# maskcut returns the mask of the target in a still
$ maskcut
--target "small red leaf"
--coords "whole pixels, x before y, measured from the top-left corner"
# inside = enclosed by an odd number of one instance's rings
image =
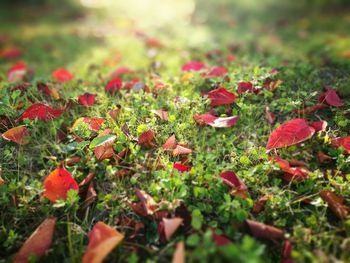
[[[185,263],[185,246],[183,241],[181,241],[176,244],[176,249],[173,255],[172,262],[173,263]]]
[[[105,119],[101,118],[94,118],[86,117],[82,117],[78,119],[74,122],[72,129],[73,129],[81,124],[82,122],[88,124],[90,129],[95,132],[99,131],[101,127],[105,121]]]
[[[319,101],[321,103],[325,103],[331,106],[338,107],[344,106],[343,105],[343,103],[334,89],[331,88],[327,88],[327,91],[320,96]]]
[[[123,84],[121,79],[115,78],[117,79],[114,79],[108,82],[105,88],[105,90],[109,93],[113,95],[114,94],[121,90]]]
[[[104,259],[123,239],[125,236],[113,228],[100,221],[95,224],[95,225],[88,235],[89,239],[89,242],[82,260],[82,263],[102,263]]]
[[[147,215],[153,215],[155,211],[158,207],[158,205],[150,195],[144,191],[136,189],[135,191],[138,198],[139,198],[143,212]]]
[[[86,93],[78,97],[78,100],[80,104],[86,107],[90,107],[90,106],[94,105],[96,99],[96,95],[94,94]]]
[[[247,190],[247,187],[236,174],[232,171],[227,171],[220,173],[220,175],[221,179],[222,177],[223,182],[232,188],[234,188],[238,190]]]
[[[208,78],[215,77],[221,77],[225,75],[228,71],[225,67],[214,67],[210,69],[204,74],[203,75],[203,76]]]
[[[31,262],[29,259],[31,256],[40,257],[44,255],[51,246],[56,223],[56,218],[47,218],[42,222],[25,242],[19,251],[14,258],[13,263],[24,263]]]
[[[291,167],[290,163],[287,161],[279,157],[269,157],[269,160],[271,160],[277,163],[281,170],[290,175],[293,177],[287,176],[285,176],[284,179],[288,181],[291,181],[295,176],[295,179],[302,180],[307,179],[308,177],[309,172],[306,168],[302,167]]]
[[[302,109],[295,111],[299,114],[304,115],[312,114],[319,110],[324,109],[329,107],[329,105],[320,103],[318,104],[304,108],[305,109]]]
[[[223,117],[216,117],[210,114],[206,113],[205,114],[199,115],[194,115],[193,118],[199,125],[207,124],[213,127],[221,128],[230,127],[234,126],[239,118],[239,116]]]
[[[168,112],[164,110],[151,110],[151,112],[158,116],[161,120],[168,121]]]
[[[28,71],[27,66],[25,63],[21,62],[18,62],[12,66],[8,71],[7,73],[7,77],[9,82],[15,82],[22,81],[24,77],[27,73]]]
[[[312,137],[315,132],[314,128],[309,126],[305,120],[301,119],[293,119],[281,125],[271,133],[267,144],[266,149],[269,150],[290,146],[304,141]]]
[[[31,120],[35,119],[44,120],[50,120],[58,118],[65,110],[63,109],[55,109],[50,107],[50,106],[40,103],[37,103],[33,104],[28,108],[26,110],[16,121],[17,122],[26,118]]]
[[[156,146],[154,139],[155,139],[155,134],[152,130],[148,130],[139,135],[138,140],[138,144],[146,147],[151,148]]]
[[[223,87],[219,87],[219,88],[213,90],[208,93],[207,95],[211,102],[210,106],[214,107],[215,106],[222,105],[226,105],[231,104],[236,100],[236,96],[235,95],[224,88]]]
[[[207,66],[204,63],[196,61],[191,61],[187,63],[182,66],[181,69],[183,71],[199,71],[205,68]]]
[[[21,56],[22,52],[22,50],[21,49],[16,47],[11,47],[13,48],[7,48],[0,51],[0,58],[10,59],[12,58],[16,58],[20,56]]]
[[[59,199],[64,198],[62,199],[66,199],[68,190],[72,189],[73,190],[78,191],[78,187],[79,188],[77,183],[69,172],[61,165],[49,174],[44,181],[44,191],[43,196],[50,200],[51,202],[55,202]]]
[[[313,122],[309,125],[312,126],[315,130],[315,132],[324,131],[326,131],[326,129],[328,125],[329,124],[325,121],[322,120],[320,121]]]
[[[246,92],[256,92],[256,89],[251,82],[242,82],[238,83],[237,89],[238,93],[241,93],[239,94]]]
[[[28,143],[28,138],[29,134],[26,127],[24,126],[17,126],[19,127],[15,127],[8,130],[4,133],[2,134],[2,138],[9,141],[12,141],[18,144],[23,145]]]
[[[162,221],[159,223],[158,228],[158,233],[162,241],[168,241],[170,240],[172,236],[179,227],[182,224],[183,220],[182,218],[172,218],[168,219],[166,218],[162,218]]]
[[[94,152],[97,160],[101,161],[102,160],[111,158],[114,154],[113,146],[114,142],[115,141],[110,141],[102,145],[95,147]]]
[[[340,147],[344,148],[344,149],[346,153],[350,153],[350,136],[347,136],[343,137],[338,137],[331,140],[331,146],[335,148],[339,148]]]
[[[63,68],[60,68],[56,70],[51,74],[52,78],[61,83],[67,82],[73,79],[74,77],[68,70]]]
[[[120,67],[114,71],[111,75],[112,77],[116,77],[126,74],[128,74],[134,72],[130,69],[125,67]]]
[[[172,136],[168,138],[166,142],[162,145],[162,148],[165,150],[174,150],[176,147],[176,139],[175,135],[172,135]]]
[[[176,163],[173,165],[173,169],[175,169],[181,172],[189,172],[191,171],[191,167],[189,166],[184,165],[180,163]]]

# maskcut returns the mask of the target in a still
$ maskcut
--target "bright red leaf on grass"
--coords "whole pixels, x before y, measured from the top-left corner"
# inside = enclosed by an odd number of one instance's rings
[[[7,48],[0,51],[0,58],[10,59],[12,58],[16,58],[20,56],[21,56],[22,52],[23,51],[19,48],[14,47],[10,48]]]
[[[281,125],[271,133],[267,144],[266,149],[269,150],[286,147],[302,142],[312,137],[315,132],[314,128],[308,125],[308,123],[303,119],[293,119]]]
[[[288,161],[276,156],[274,157],[269,157],[269,160],[276,162],[282,171],[300,180],[303,179],[307,179],[308,177],[309,172],[306,168],[302,167],[292,167]],[[285,178],[288,182],[290,178],[288,177]]]
[[[163,242],[165,241],[169,241],[173,235],[180,226],[182,224],[183,220],[184,219],[176,217],[174,218],[162,218],[162,221],[158,224],[158,228],[157,230],[160,237]]]
[[[120,67],[114,71],[111,75],[112,77],[116,77],[126,74],[128,74],[134,72],[130,69],[125,67]]]
[[[64,167],[62,163],[61,165],[49,174],[45,179],[43,185],[44,183],[44,191],[43,196],[50,200],[51,202],[55,202],[59,199],[64,198],[62,199],[66,199],[68,190],[73,190],[78,191],[79,188],[77,183],[69,172]]]
[[[173,169],[175,169],[181,172],[187,172],[191,171],[191,167],[189,166],[184,165],[184,164],[179,163],[175,163],[173,166]]]
[[[28,138],[29,134],[27,128],[24,126],[17,126],[19,127],[15,127],[8,130],[6,132],[2,134],[2,138],[6,140],[14,142],[21,145],[28,143]]]
[[[219,88],[213,90],[208,93],[207,95],[211,102],[210,106],[214,107],[215,106],[232,104],[237,98],[236,97],[232,92],[230,92],[224,88],[223,87],[219,87]]]
[[[200,125],[206,124],[211,126],[214,127],[221,128],[230,127],[234,126],[239,118],[239,116],[223,117],[217,117],[212,115],[208,113],[204,113],[206,114],[197,115],[199,114],[193,115],[193,119]]]
[[[324,131],[326,131],[326,129],[328,125],[329,124],[325,121],[322,120],[320,121],[313,122],[309,125],[312,126],[315,130],[315,132]]]
[[[123,84],[121,79],[116,78],[108,82],[106,86],[105,85],[105,89],[108,93],[113,94],[114,94],[122,89],[122,86]]]
[[[327,91],[320,96],[319,98],[319,102],[321,103],[325,103],[331,106],[338,107],[344,106],[343,105],[343,103],[334,89],[330,88],[327,88]]]
[[[85,123],[89,125],[90,130],[95,131],[99,131],[102,125],[105,121],[105,120],[106,119],[100,118],[82,117],[80,118],[78,118],[74,123],[72,129],[74,129],[80,125],[81,123]]]
[[[242,82],[238,83],[237,89],[238,93],[241,93],[239,94],[246,92],[256,92],[257,90],[251,82]]]
[[[203,76],[208,78],[213,77],[221,77],[225,75],[228,71],[225,67],[214,67],[210,69],[207,72],[203,74]]]
[[[7,78],[9,82],[17,82],[23,80],[24,76],[27,74],[28,70],[27,65],[23,62],[17,62],[8,70],[7,74]]]
[[[226,171],[221,173],[220,174],[221,179],[222,177],[223,182],[232,188],[237,189],[235,190],[243,191],[247,190],[247,187],[236,174],[232,171]]]
[[[350,153],[350,136],[346,136],[344,137],[339,137],[332,139],[331,140],[331,146],[335,148],[339,148],[340,147],[344,148],[344,149],[346,153]]]
[[[184,71],[199,71],[205,68],[207,66],[203,63],[198,61],[191,61],[187,63],[186,62],[183,66],[182,64],[181,70]]]
[[[138,144],[146,147],[151,148],[156,146],[155,139],[155,134],[151,129],[140,134],[138,138]]]
[[[88,235],[89,239],[89,242],[82,260],[82,263],[99,263],[103,262],[104,258],[124,239],[124,235],[119,232],[115,229],[104,223],[99,220],[94,226]]]
[[[68,71],[69,70],[62,68],[60,68],[56,70],[51,74],[52,78],[61,83],[67,82],[73,79],[74,78],[73,74]]]
[[[56,109],[49,106],[45,104],[40,103],[36,103],[34,104],[33,104],[28,108],[25,111],[16,121],[19,121],[24,119],[28,119],[33,120],[33,119],[46,120],[52,120],[57,118],[66,110],[64,109]]]
[[[25,242],[19,251],[14,258],[13,263],[26,263],[33,262],[28,259],[34,256],[38,258],[44,255],[51,246],[56,223],[56,218],[47,218],[42,222]]]
[[[94,105],[96,99],[96,95],[94,94],[86,93],[78,97],[78,102],[82,105],[86,107],[90,107],[90,106]]]
[[[162,148],[165,150],[174,150],[176,147],[176,139],[175,135],[172,135],[172,136],[168,138],[166,142],[162,145]]]

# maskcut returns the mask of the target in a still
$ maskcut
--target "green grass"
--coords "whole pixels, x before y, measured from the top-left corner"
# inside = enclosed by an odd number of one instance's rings
[[[108,262],[170,262],[178,241],[185,241],[187,262],[277,262],[281,260],[282,241],[264,242],[241,232],[236,226],[248,218],[281,228],[294,246],[292,257],[296,262],[327,262],[337,258],[340,262],[349,262],[350,219],[341,220],[335,217],[318,194],[320,190],[329,189],[346,198],[346,204],[350,205],[350,158],[339,149],[332,149],[325,141],[325,137],[349,135],[350,123],[350,60],[341,55],[349,50],[350,40],[348,33],[350,17],[344,10],[300,3],[283,4],[278,1],[197,1],[194,6],[191,1],[166,1],[157,8],[127,3],[118,3],[106,9],[79,9],[76,5],[20,6],[0,8],[0,32],[10,37],[2,46],[19,46],[23,51],[22,59],[34,71],[28,81],[32,85],[25,94],[9,91],[15,84],[7,82],[6,71],[17,60],[2,60],[0,66],[0,114],[15,120],[31,103],[28,98],[57,107],[63,106],[85,92],[97,93],[97,103],[88,110],[74,103],[71,108],[56,120],[46,122],[37,120],[23,122],[30,131],[30,143],[22,146],[0,139],[0,174],[5,182],[0,188],[0,262],[10,262],[23,243],[43,220],[49,216],[56,216],[58,220],[51,249],[40,262],[80,262],[88,241],[87,234],[97,221],[103,221],[126,235],[126,240],[108,256]],[[287,160],[294,159],[305,161],[311,172],[310,179],[304,182],[285,183],[282,179],[282,175],[267,159],[265,148],[268,137],[272,130],[284,121],[299,117],[315,120],[322,119],[328,122],[327,132],[317,135],[304,143],[273,152]],[[239,115],[240,119],[234,127],[221,129],[208,126],[198,127],[191,116],[209,111],[209,102],[200,92],[212,90],[220,82],[228,91],[236,92],[237,83],[250,80],[260,87],[268,77],[284,81],[275,92],[264,91],[258,94],[248,93],[241,95],[232,107],[232,115]],[[137,215],[128,205],[128,201],[136,201],[135,188],[145,190],[157,201],[163,201],[171,212],[179,201],[183,202],[192,215],[192,227],[190,232],[180,228],[168,243],[161,243],[157,233],[157,222]],[[94,184],[98,197],[88,208],[82,208],[82,200],[73,194],[66,200],[54,205],[47,200],[41,198],[44,178],[64,160],[73,156],[81,156],[81,161],[68,169],[79,184],[90,172],[95,172]],[[83,127],[69,132],[67,141],[57,143],[57,131],[71,127],[79,117],[106,117],[107,121],[102,128],[111,128],[117,138],[113,146],[116,153],[127,147],[131,154],[119,164],[109,160],[98,161],[89,147],[91,133]],[[121,92],[112,96],[103,91],[111,73],[119,66],[125,66],[137,71],[133,74],[153,90],[155,76],[159,76],[167,87],[158,94],[139,92]],[[229,70],[229,82],[219,78],[207,80],[195,73],[186,81],[180,67],[193,58],[214,66],[219,65],[230,52],[237,56],[234,62],[224,64]],[[342,108],[330,108],[309,116],[300,116],[294,111],[304,107],[314,105],[325,84],[335,88],[345,104]],[[193,167],[190,173],[180,173],[172,169],[173,163],[183,161],[181,157],[170,156],[160,147],[172,133],[179,143],[189,146],[193,151],[186,162]],[[242,199],[230,195],[230,189],[222,183],[219,174],[225,170],[235,171],[248,187],[248,199]],[[157,148],[145,149],[126,137],[121,129],[125,123],[134,137],[151,128],[156,134]],[[53,82],[49,74],[59,67],[68,68],[75,76],[74,80],[62,85]],[[37,92],[37,82],[44,82],[58,89],[61,99],[56,101]],[[163,48],[151,49],[135,36],[134,31],[141,31],[163,42]],[[131,240],[127,239],[134,231],[119,222],[124,215],[146,226]],[[213,229],[235,242],[227,247],[217,247],[211,237]],[[266,193],[272,196],[260,214],[251,213],[253,203]],[[169,112],[169,122],[162,121],[149,110],[163,108]],[[330,163],[320,164],[316,156],[320,150],[334,157]],[[265,106],[277,115],[277,122],[271,126],[265,119]],[[107,116],[107,112],[121,105],[121,112],[116,122]],[[123,178],[116,175],[125,167],[132,172]],[[176,106],[174,102],[176,96],[186,97],[186,101]],[[207,52],[215,49],[222,53],[212,57],[204,56]],[[338,176],[326,177],[325,172],[338,169]],[[75,142],[73,134],[83,137],[82,143]],[[309,205],[299,199],[308,197],[313,201]],[[157,159],[165,166],[156,170]],[[219,106],[217,111],[223,115],[226,108]],[[279,72],[275,77],[269,72],[276,68]],[[14,108],[20,102],[25,103],[21,109]],[[128,76],[124,76],[124,82],[132,79]],[[178,10],[175,16],[172,10]]]

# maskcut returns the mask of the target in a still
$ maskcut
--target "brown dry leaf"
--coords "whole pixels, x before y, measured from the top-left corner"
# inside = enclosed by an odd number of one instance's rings
[[[89,237],[89,242],[82,260],[82,263],[101,263],[106,256],[124,239],[124,235],[119,232],[113,228],[100,221],[95,224],[95,225],[88,235]]]
[[[56,218],[46,218],[24,243],[19,251],[16,255],[13,263],[25,263],[29,262],[28,258],[33,255],[40,257],[44,255],[51,245],[55,227],[56,222]]]
[[[284,238],[284,231],[280,229],[273,226],[264,224],[256,221],[250,220],[247,219],[245,222],[248,227],[251,234],[255,237],[260,239],[269,240],[279,240]]]
[[[344,219],[349,215],[350,211],[349,206],[348,208],[345,204],[344,206],[344,198],[337,195],[335,193],[328,190],[321,190],[319,194],[323,200],[327,203],[329,207],[336,216],[340,219]]]

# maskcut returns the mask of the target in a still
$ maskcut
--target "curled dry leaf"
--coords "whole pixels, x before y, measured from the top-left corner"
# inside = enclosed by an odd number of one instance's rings
[[[271,197],[272,196],[268,194],[266,195],[265,195],[259,198],[257,202],[255,202],[253,207],[252,212],[257,214],[263,211],[264,209],[264,207],[267,202]]]
[[[255,237],[261,239],[273,241],[280,240],[284,238],[284,231],[280,229],[270,225],[267,225],[262,223],[247,219],[245,222],[247,227],[248,227],[249,232]]]
[[[66,199],[67,195],[67,192],[70,190],[78,191],[79,188],[77,183],[69,172],[64,167],[62,163],[61,165],[49,174],[45,179],[43,185],[44,183],[44,189],[43,196],[50,200],[51,202],[55,202],[59,199],[64,198],[62,199]]]
[[[173,253],[172,263],[185,263],[185,246],[183,241],[181,241],[176,244],[176,248],[174,254]]]
[[[193,119],[200,125],[206,124],[211,126],[214,127],[221,128],[230,127],[234,126],[239,118],[239,116],[223,117],[217,117],[212,115],[208,113],[204,113],[206,114],[197,115],[199,114],[193,115]]]
[[[297,144],[306,140],[310,138],[314,135],[315,131],[314,127],[309,126],[307,122],[303,119],[293,119],[281,125],[270,134],[266,148],[268,151],[274,149],[281,148]]]
[[[172,236],[180,226],[182,224],[183,220],[182,218],[169,218],[171,219],[166,218],[162,218],[161,222],[158,225],[158,233],[160,237],[160,238],[164,243],[164,241],[168,241],[170,240]]]
[[[231,187],[232,191],[231,194],[242,198],[246,198],[246,195],[247,187],[236,174],[232,171],[226,171],[219,174],[224,183],[230,187]]]
[[[273,80],[269,78],[267,78],[264,83],[263,86],[263,88],[269,91],[274,91],[284,82],[281,80]]]
[[[151,112],[158,116],[161,120],[168,121],[168,112],[164,110],[151,110]]]
[[[56,223],[56,218],[46,218],[24,243],[19,251],[14,258],[13,263],[30,263],[29,258],[32,256],[40,257],[44,255],[51,246]]]
[[[114,94],[121,90],[123,84],[121,79],[116,78],[108,82],[106,86],[105,85],[105,90],[109,93],[113,95]]]
[[[176,139],[175,135],[172,135],[172,136],[168,138],[166,142],[162,145],[162,148],[165,150],[173,150],[175,149],[177,144],[176,143]]]
[[[192,150],[186,146],[182,145],[176,145],[175,149],[173,150],[173,154],[174,156],[179,155],[189,154],[192,153]]]
[[[231,104],[237,99],[235,95],[231,92],[222,87],[220,87],[211,91],[207,94],[208,97],[211,101],[210,106],[214,107],[216,106],[223,105],[227,105]]]
[[[199,71],[205,68],[207,66],[203,63],[198,61],[191,61],[187,63],[183,65],[182,64],[181,70],[184,71]]]
[[[331,139],[331,146],[335,148],[337,148],[342,147],[346,153],[350,154],[350,136],[347,136],[343,137],[339,137]]]
[[[146,147],[151,148],[156,146],[155,139],[155,134],[151,129],[140,134],[138,138],[138,144]]]
[[[2,138],[6,140],[14,142],[21,145],[27,144],[29,141],[29,137],[28,139],[29,134],[27,128],[24,126],[18,126],[8,130],[4,133],[2,134]]]
[[[345,201],[344,198],[337,195],[335,193],[328,190],[322,190],[319,194],[323,200],[327,203],[332,212],[340,219],[345,219],[350,213],[350,208],[345,205],[344,202]]]
[[[297,110],[296,112],[301,115],[305,115],[312,114],[318,111],[319,110],[324,109],[329,107],[329,105],[320,103],[318,103],[318,104],[304,108],[304,109]]]
[[[153,215],[155,211],[158,207],[158,205],[151,196],[144,191],[142,190],[136,189],[135,192],[140,201],[140,202],[142,209],[146,215]]]
[[[73,79],[74,78],[73,74],[68,71],[69,70],[62,68],[60,68],[56,70],[52,73],[51,77],[57,81],[57,82],[62,83],[67,82]]]
[[[109,141],[102,145],[95,147],[94,151],[96,159],[100,161],[103,160],[108,159],[112,157],[113,157],[114,153],[113,147],[114,141]]]
[[[16,119],[16,123],[17,122],[24,119],[28,119],[33,120],[33,119],[46,120],[52,120],[57,118],[66,110],[64,109],[55,109],[45,104],[40,103],[37,103],[33,104],[28,108],[25,111],[20,117]]]
[[[104,259],[123,239],[124,235],[119,232],[115,229],[100,221],[95,224],[95,225],[88,235],[89,239],[89,242],[82,260],[82,263],[101,263]]]
[[[308,177],[309,171],[304,167],[291,167],[290,163],[287,161],[279,157],[269,157],[268,159],[277,163],[280,168],[285,174],[283,178],[284,180],[289,181],[293,180],[293,179],[301,181],[307,179]]]
[[[86,93],[78,97],[78,100],[79,104],[80,104],[86,107],[90,107],[90,106],[94,105],[96,99],[96,95],[94,94],[88,93]]]
[[[319,101],[320,103],[324,103],[330,105],[330,106],[339,107],[343,106],[343,103],[334,89],[330,88],[327,88],[327,91],[324,93],[319,97]]]

